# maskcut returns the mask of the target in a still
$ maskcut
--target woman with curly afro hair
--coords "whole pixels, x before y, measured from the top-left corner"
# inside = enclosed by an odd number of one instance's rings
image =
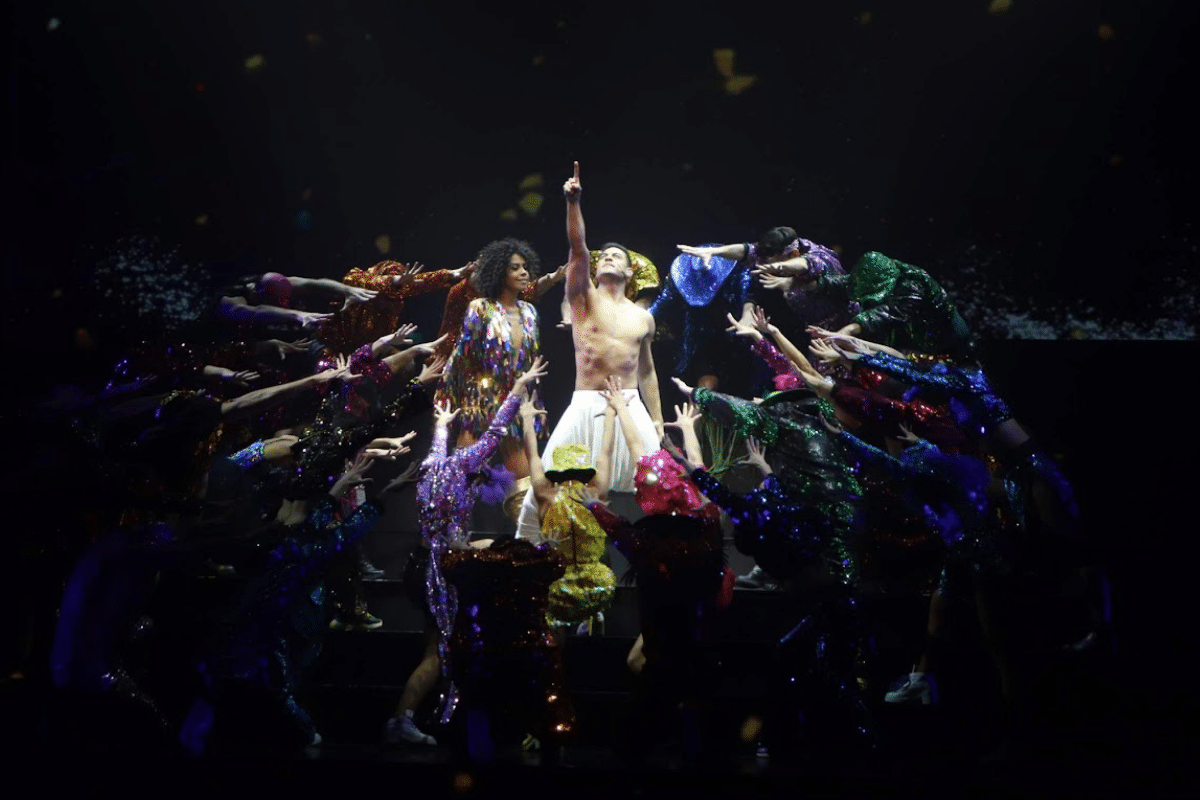
[[[537,253],[525,242],[510,237],[489,244],[480,251],[470,278],[471,287],[481,295],[469,303],[458,337],[435,397],[435,402],[447,401],[460,410],[457,446],[465,446],[475,441],[483,432],[517,377],[527,371],[540,352],[538,313],[532,304],[521,297],[533,298],[546,287],[534,285],[540,266]],[[497,453],[516,478],[529,476],[529,465],[523,449],[519,424],[513,423],[499,448]],[[536,282],[547,286],[553,282],[554,273]]]

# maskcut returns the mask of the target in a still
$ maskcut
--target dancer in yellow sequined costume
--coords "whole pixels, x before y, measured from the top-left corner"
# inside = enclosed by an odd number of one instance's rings
[[[591,450],[587,445],[571,444],[560,446],[553,451],[551,469],[545,470],[538,455],[535,423],[537,415],[546,413],[527,397],[519,412],[531,470],[530,479],[538,508],[542,537],[558,544],[566,566],[566,574],[551,586],[547,618],[551,626],[572,626],[587,621],[590,627],[612,603],[615,587],[615,577],[611,569],[600,560],[604,553],[606,536],[591,513],[577,501],[579,488],[586,486],[606,496],[609,488],[611,453],[615,437],[615,409],[607,408],[599,456],[594,467],[591,463]]]

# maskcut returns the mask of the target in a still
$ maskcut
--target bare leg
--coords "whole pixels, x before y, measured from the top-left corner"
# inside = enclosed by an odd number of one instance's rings
[[[977,587],[975,594],[976,608],[981,629],[987,646],[999,676],[1002,697],[1007,707],[1011,710],[1017,693],[1017,683],[1014,669],[999,636],[990,604],[991,599],[984,587]]]
[[[422,660],[410,675],[405,685],[397,710],[397,716],[402,716],[407,711],[415,711],[436,685],[440,671],[437,649],[437,632],[428,628],[424,633],[424,649]]]
[[[643,653],[643,638],[640,632],[627,657],[626,663],[628,667],[634,675],[640,675],[646,663],[646,659]]]

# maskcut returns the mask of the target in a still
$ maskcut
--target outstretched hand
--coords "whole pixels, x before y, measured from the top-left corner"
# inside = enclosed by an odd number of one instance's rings
[[[473,260],[459,268],[449,271],[454,281],[456,282],[471,276],[477,267],[477,262]]]
[[[681,392],[690,399],[694,391],[694,388],[685,383],[680,377],[672,377],[672,381]]]
[[[682,253],[700,258],[703,265],[707,267],[710,266],[711,259],[715,253],[715,248],[709,247],[681,245],[676,246]]]
[[[760,331],[749,325],[744,324],[730,313],[727,313],[727,320],[730,324],[725,331],[733,333],[738,336],[748,337],[754,341],[758,341],[762,339],[762,335]]]
[[[758,273],[758,278],[761,285],[767,289],[774,289],[786,293],[792,289],[794,279],[791,277],[778,276],[767,273]]]
[[[627,403],[622,390],[622,380],[617,376],[610,375],[606,377],[604,389],[600,390],[600,394],[606,399],[609,405],[615,410],[627,407]]]
[[[393,288],[397,289],[412,281],[425,267],[418,262],[414,262],[396,275],[392,276],[391,281]]]
[[[842,361],[842,356],[826,339],[814,339],[809,349],[814,358],[824,365],[832,365]]]
[[[416,355],[423,357],[427,357],[433,354],[437,349],[445,340],[449,334],[445,334],[430,342],[414,345],[412,349]]]
[[[417,378],[418,382],[423,385],[428,385],[440,379],[443,375],[447,362],[446,358],[440,356],[424,363]]]
[[[537,403],[538,399],[536,390],[525,393],[521,404],[518,413],[521,418],[531,420],[538,416],[547,416],[546,410],[538,407]]]
[[[402,325],[393,333],[387,334],[377,339],[372,345],[372,351],[377,352],[386,347],[397,347],[407,344],[412,344],[412,340],[408,337],[417,330],[417,325],[413,323],[407,323]]]
[[[578,202],[582,189],[580,179],[580,173],[579,162],[575,160],[573,176],[566,181],[563,186],[563,192],[565,199],[569,202]]]
[[[458,415],[460,409],[455,409],[451,410],[451,405],[448,400],[444,400],[434,406],[434,418],[435,426],[448,426]]]
[[[338,379],[348,382],[354,380],[360,379],[362,376],[358,374],[352,373],[348,357],[339,354],[335,359],[335,364],[333,368],[324,371],[314,376],[318,382],[323,383]]]
[[[546,375],[548,363],[543,356],[538,356],[527,371],[518,378],[513,385],[512,391],[520,393],[531,387],[536,381]]]
[[[419,463],[414,461],[400,474],[382,488],[380,492],[381,496],[391,492],[398,491],[409,485],[418,482]]]
[[[607,505],[601,500],[599,492],[594,488],[588,485],[580,485],[575,492],[568,496],[573,500],[581,504],[590,509],[598,505],[602,506]]]
[[[363,303],[373,299],[379,292],[363,288],[344,285],[343,292],[344,300],[342,310],[345,310],[355,305]]]
[[[750,437],[745,440],[748,454],[737,463],[755,466],[764,474],[768,474],[772,471],[765,458],[765,450],[756,438]]]
[[[900,435],[896,437],[898,440],[910,444],[914,444],[920,441],[920,437],[913,433],[913,431],[903,424],[899,424]]]
[[[664,427],[673,428],[677,428],[682,432],[685,428],[694,430],[695,423],[700,419],[701,415],[694,403],[686,403],[674,406],[676,417],[676,421],[665,423]]]
[[[331,488],[329,493],[336,497],[341,497],[350,488],[370,482],[372,479],[363,477],[374,462],[373,458],[364,452],[359,453],[353,462],[347,460],[344,471]]]

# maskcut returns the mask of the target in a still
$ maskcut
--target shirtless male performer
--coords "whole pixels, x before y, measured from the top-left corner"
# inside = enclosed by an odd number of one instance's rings
[[[572,400],[549,437],[543,451],[543,462],[559,445],[581,443],[590,446],[594,464],[603,431],[606,379],[612,375],[619,380],[647,453],[657,451],[664,431],[658,384],[651,349],[656,324],[648,311],[625,297],[625,287],[633,272],[627,248],[615,243],[606,244],[600,252],[593,284],[589,276],[589,257],[580,205],[581,187],[578,162],[574,163],[574,175],[564,183],[570,253],[566,269],[565,290],[572,312],[572,332],[576,365],[575,389]],[[634,492],[633,479],[636,467],[619,428],[611,462],[612,492]],[[531,489],[526,495],[518,522],[517,537],[536,539],[541,537],[536,503]]]

